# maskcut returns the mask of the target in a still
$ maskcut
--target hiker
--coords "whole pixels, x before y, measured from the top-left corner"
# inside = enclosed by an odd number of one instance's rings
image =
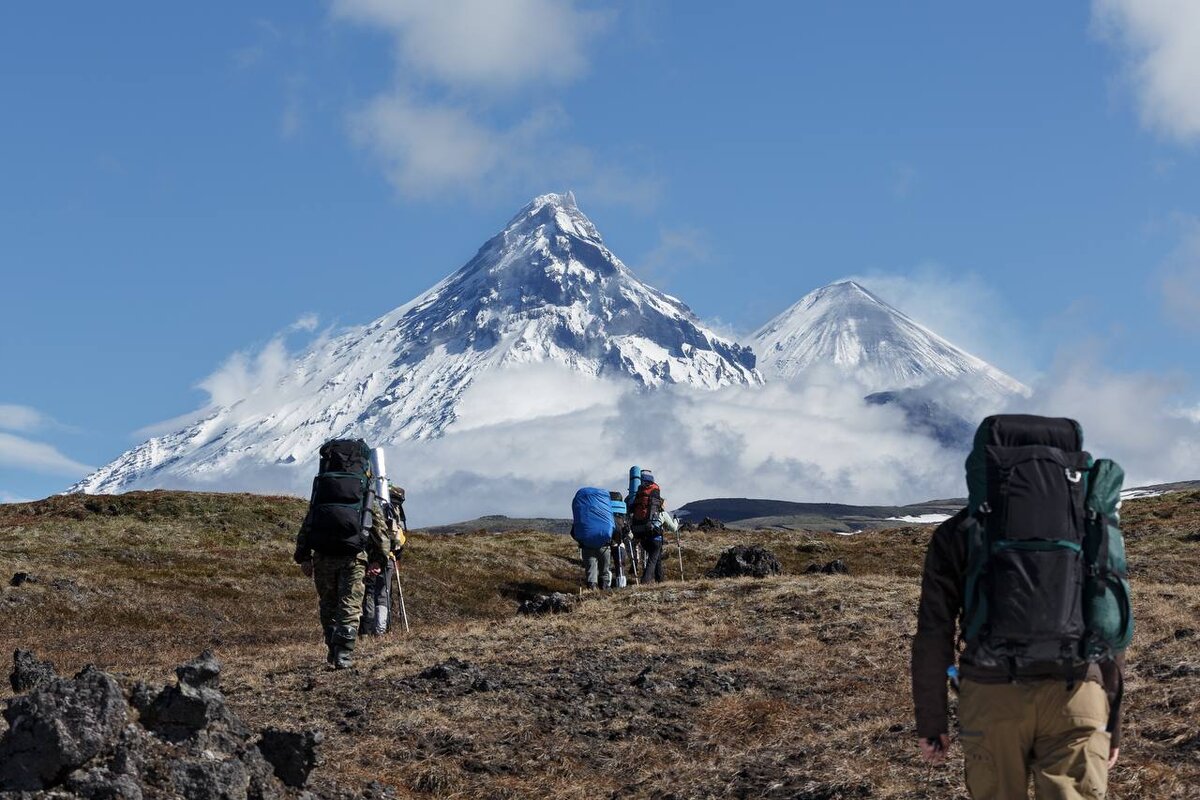
[[[959,741],[963,744],[967,789],[974,800],[1025,800],[1030,774],[1039,800],[1105,797],[1108,773],[1119,757],[1125,649],[1132,637],[1132,619],[1118,511],[1122,472],[1113,461],[1093,460],[1082,448],[1082,431],[1073,420],[1012,415],[987,418],[980,427],[967,466],[969,505],[936,529],[927,549],[912,657],[912,683],[920,754],[930,765],[944,762],[949,747],[947,675],[958,688]],[[955,668],[956,633],[964,645]]]
[[[359,440],[333,440],[320,447],[320,471],[314,480],[309,508],[297,536],[294,557],[305,576],[313,578],[319,600],[319,614],[328,651],[327,662],[337,670],[351,667],[363,604],[364,576],[378,576],[387,560],[386,543],[388,534],[382,505],[368,488],[370,483],[369,450],[365,442]]]
[[[611,587],[612,552],[610,548],[615,526],[615,522],[609,492],[598,488],[587,487],[577,490],[572,502],[572,523],[570,534],[579,544],[587,588],[591,590],[600,589],[605,590]]]
[[[640,472],[638,483],[629,508],[629,515],[632,533],[644,553],[644,566],[640,583],[662,582],[663,578],[662,558],[664,543],[663,533],[664,519],[664,502],[661,491],[650,470],[643,468]],[[679,527],[669,513],[665,517],[674,524],[673,531]]]
[[[626,504],[620,492],[614,491],[609,493],[611,507],[614,519],[614,528],[609,548],[611,553],[612,562],[615,566],[615,574],[612,580],[613,588],[625,588],[627,584],[627,577],[625,573],[625,554],[627,549],[632,563],[632,536],[628,521]]]
[[[388,501],[382,504],[387,534],[386,550],[387,558],[384,568],[378,575],[365,577],[363,610],[359,630],[361,635],[381,636],[388,631],[390,620],[392,589],[396,579],[396,573],[406,541],[405,525],[406,521],[403,507],[405,492],[402,487],[388,486]]]

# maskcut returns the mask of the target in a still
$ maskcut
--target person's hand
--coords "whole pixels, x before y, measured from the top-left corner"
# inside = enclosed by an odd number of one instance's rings
[[[919,740],[920,752],[922,758],[925,762],[935,766],[940,765],[945,761],[950,742],[947,734],[942,734],[935,739],[931,740],[923,737]]]
[[[381,574],[382,570],[381,566],[375,563],[370,563],[367,568],[365,574],[369,577],[375,577]]]
[[[1110,748],[1110,752],[1108,762],[1108,768],[1111,769],[1114,767],[1118,760],[1120,751],[1120,747]]]
[[[312,561],[301,562],[299,566],[303,574],[306,578],[312,578],[314,571]]]

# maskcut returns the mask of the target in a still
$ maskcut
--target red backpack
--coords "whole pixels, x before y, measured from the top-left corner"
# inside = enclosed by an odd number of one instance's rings
[[[640,486],[634,499],[631,512],[631,520],[634,525],[645,525],[650,523],[656,514],[660,512],[662,508],[661,490],[657,484],[652,482],[643,482]]]

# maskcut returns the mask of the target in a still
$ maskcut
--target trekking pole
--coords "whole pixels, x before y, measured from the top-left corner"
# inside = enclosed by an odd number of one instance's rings
[[[628,544],[629,548],[631,562],[633,575],[634,575],[635,585],[640,585],[640,569],[637,556],[637,546],[635,542],[630,541]]]
[[[407,616],[405,603],[402,586],[399,578],[398,567],[395,572],[396,583],[402,619],[406,633],[410,632],[409,622]]]
[[[680,579],[682,583],[684,580],[684,572],[682,554],[680,531],[676,528],[675,535],[676,535],[677,551],[679,560],[680,574]]]

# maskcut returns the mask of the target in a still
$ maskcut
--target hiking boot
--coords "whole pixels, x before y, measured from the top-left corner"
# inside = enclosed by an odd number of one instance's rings
[[[324,639],[327,649],[327,663],[331,665],[334,664],[335,658],[335,648],[333,638],[334,630],[335,630],[334,626],[326,626],[324,629]]]
[[[337,626],[333,632],[330,658],[330,662],[335,669],[346,669],[352,666],[352,660],[351,655],[354,649],[358,631],[355,626]]]
[[[330,664],[337,670],[347,669],[353,666],[351,651],[345,649],[341,647],[335,646],[331,651]]]

